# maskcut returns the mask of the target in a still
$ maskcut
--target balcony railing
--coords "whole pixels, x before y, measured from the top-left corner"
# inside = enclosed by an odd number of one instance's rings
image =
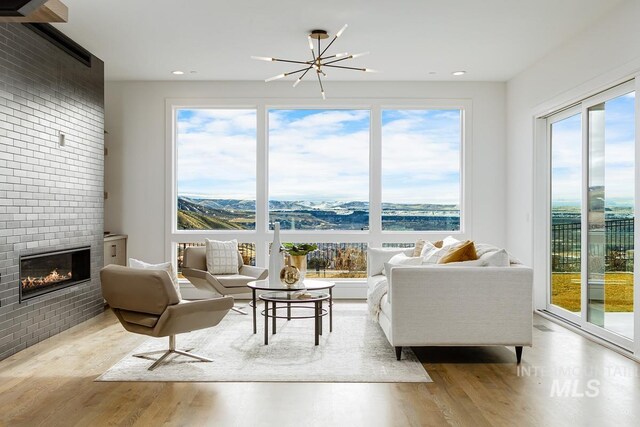
[[[616,272],[633,271],[634,245],[634,219],[614,219],[605,221],[605,245],[593,245],[588,251],[596,257],[605,257],[605,272]],[[579,272],[581,260],[581,223],[562,223],[552,225],[551,245],[552,261],[552,272]]]

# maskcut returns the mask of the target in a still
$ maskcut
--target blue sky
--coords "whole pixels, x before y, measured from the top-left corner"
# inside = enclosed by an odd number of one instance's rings
[[[590,159],[592,170],[592,185],[602,185],[602,175],[595,172],[604,172],[605,197],[608,205],[633,201],[634,195],[635,100],[635,92],[612,99],[605,103],[604,135],[605,139],[604,170],[602,162],[592,155]],[[552,199],[554,205],[571,204],[578,204],[580,200],[582,173],[581,148],[582,147],[581,118],[579,114],[552,124]]]
[[[369,201],[369,160],[370,114],[369,110],[269,110],[269,200],[352,201]],[[398,203],[459,203],[460,185],[460,159],[461,111],[455,110],[384,110],[383,115],[383,201]],[[256,177],[256,114],[254,110],[183,109],[177,112],[178,194],[214,198],[255,199]]]

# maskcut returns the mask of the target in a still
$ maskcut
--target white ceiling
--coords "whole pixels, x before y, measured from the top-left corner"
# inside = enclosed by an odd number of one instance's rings
[[[312,28],[326,29],[332,35],[346,23],[350,26],[331,48],[332,53],[371,51],[370,55],[350,61],[355,65],[381,70],[379,74],[340,70],[330,72],[329,80],[386,80],[390,81],[449,80],[506,81],[588,26],[622,1],[616,0],[328,0],[314,2],[301,0],[63,0],[69,7],[69,22],[55,26],[106,62],[106,80],[260,80],[291,69],[288,65],[250,60],[251,55],[308,60],[309,53],[306,36]],[[451,71],[467,70],[464,77],[451,77]],[[171,70],[185,70],[185,76],[172,76]]]

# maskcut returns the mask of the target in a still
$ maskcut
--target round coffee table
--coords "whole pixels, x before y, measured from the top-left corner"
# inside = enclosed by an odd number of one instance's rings
[[[315,345],[319,345],[319,336],[322,335],[322,317],[327,316],[327,310],[322,307],[323,301],[329,300],[330,296],[328,293],[313,291],[305,291],[301,294],[280,291],[278,292],[267,292],[259,295],[259,299],[265,302],[265,308],[261,313],[264,317],[265,321],[264,338],[264,344],[268,346],[269,325],[269,318],[272,318],[272,333],[276,335],[276,319],[280,318],[293,319],[308,319],[313,318],[315,322],[314,331],[315,341]],[[291,316],[291,307],[297,308],[312,309],[314,314],[309,316],[301,315]],[[287,308],[287,315],[278,316],[277,310]],[[278,308],[277,303],[286,303],[286,306],[282,305]],[[271,309],[268,307],[271,303]]]
[[[285,287],[280,283],[274,284],[270,284],[268,280],[251,281],[247,285],[252,291],[253,321],[253,334],[257,333],[256,307],[257,299],[257,291],[262,290],[262,291],[281,292],[291,293],[298,292],[305,290],[309,291],[328,290],[329,294],[329,311],[330,333],[332,330],[332,290],[335,285],[334,282],[319,280],[307,279],[303,281],[303,285],[299,284],[292,288]],[[290,311],[291,305],[288,303],[287,308],[288,319],[290,319],[291,315]]]

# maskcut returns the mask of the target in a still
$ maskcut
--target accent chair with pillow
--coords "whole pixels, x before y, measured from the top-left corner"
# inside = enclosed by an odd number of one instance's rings
[[[176,334],[184,333],[216,326],[233,306],[233,297],[216,298],[196,301],[186,301],[181,299],[168,272],[151,268],[132,268],[111,264],[100,271],[101,285],[103,296],[125,329],[130,332],[155,337],[169,337],[169,349],[134,355],[135,357],[148,358],[156,353],[160,355],[147,370],[153,370],[165,361],[172,354],[185,356],[205,362],[211,362],[211,359],[185,351],[176,348]]]
[[[251,293],[251,289],[246,286],[251,281],[267,279],[269,269],[245,265],[241,255],[237,248],[237,240],[224,242],[206,239],[206,246],[194,246],[185,248],[183,262],[182,275],[198,289],[216,293],[224,296],[228,295],[232,296]],[[233,306],[233,310],[242,314],[248,314],[243,309]]]

